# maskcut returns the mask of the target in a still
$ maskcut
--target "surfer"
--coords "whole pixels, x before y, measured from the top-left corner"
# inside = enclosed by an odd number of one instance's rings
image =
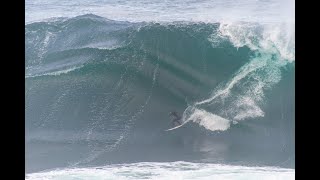
[[[178,126],[182,124],[181,121],[181,116],[179,116],[177,112],[174,111],[169,113],[170,116],[174,116],[174,120],[173,118],[172,122],[174,126]]]

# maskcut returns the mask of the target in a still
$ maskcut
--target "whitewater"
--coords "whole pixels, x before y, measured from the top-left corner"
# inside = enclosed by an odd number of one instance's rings
[[[171,1],[121,0],[117,1],[89,0],[82,1],[26,0],[25,37],[25,69],[26,179],[258,179],[295,179],[295,42],[294,1],[289,0],[275,1],[269,0],[185,1],[177,0]],[[172,131],[164,131],[172,127],[171,120],[167,114],[172,111],[177,111],[182,117],[183,126]]]

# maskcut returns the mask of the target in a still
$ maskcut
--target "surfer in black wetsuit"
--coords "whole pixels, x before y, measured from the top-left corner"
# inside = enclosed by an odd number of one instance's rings
[[[173,118],[172,122],[174,126],[178,126],[182,124],[181,121],[181,116],[179,116],[177,112],[174,111],[169,113],[170,116],[174,116],[174,120]]]

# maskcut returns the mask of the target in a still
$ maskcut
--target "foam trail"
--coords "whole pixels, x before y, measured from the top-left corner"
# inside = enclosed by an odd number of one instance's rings
[[[198,123],[199,125],[204,127],[209,130],[214,131],[219,130],[223,131],[227,130],[230,126],[230,121],[217,115],[213,114],[201,109],[195,109],[195,110],[189,118],[189,120],[191,120],[194,122]]]
[[[213,44],[213,46],[217,46],[217,37],[220,41],[226,38],[236,47],[248,46],[254,53],[249,62],[241,67],[226,83],[223,82],[213,90],[212,95],[207,99],[194,103],[193,112],[189,112],[189,116],[186,119],[192,118],[197,120],[195,122],[211,131],[217,130],[226,130],[227,125],[221,129],[211,124],[215,124],[216,118],[213,118],[211,113],[199,113],[198,108],[219,106],[224,108],[218,110],[218,114],[222,114],[229,119],[234,121],[260,117],[264,117],[264,112],[258,104],[264,102],[264,91],[271,88],[281,80],[281,68],[289,62],[294,61],[294,33],[287,24],[265,24],[243,23],[221,23],[216,38],[208,38]],[[204,114],[208,116],[207,118]]]
[[[236,74],[227,84],[225,87],[220,90],[217,91],[212,97],[202,101],[194,103],[196,104],[194,105],[199,105],[209,103],[213,101],[215,99],[220,96],[224,96],[224,97],[228,95],[230,91],[234,86],[236,84],[241,80],[247,76],[249,74],[255,70],[264,66],[265,64],[260,62],[256,60],[257,61],[252,61],[247,65],[243,66]]]
[[[72,67],[68,69],[55,71],[53,72],[46,73],[42,74],[30,75],[26,75],[25,78],[29,78],[43,76],[49,75],[50,76],[57,76],[62,74],[66,74],[75,70],[82,68],[85,65],[81,65],[81,66]]]

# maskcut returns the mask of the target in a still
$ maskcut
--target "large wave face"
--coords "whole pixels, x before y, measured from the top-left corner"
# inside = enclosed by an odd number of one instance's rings
[[[226,23],[176,22],[164,23],[114,21],[90,14],[71,18],[64,18],[27,24],[25,28],[26,62],[25,110],[26,114],[26,171],[31,172],[49,168],[100,165],[112,163],[126,163],[146,161],[187,161],[247,165],[259,165],[278,166],[294,168],[294,99],[294,72],[295,68],[294,55],[294,34],[286,24],[276,23],[250,23],[246,22]],[[177,111],[183,115],[184,126],[173,131],[164,131],[172,126],[168,115],[169,111]]]

